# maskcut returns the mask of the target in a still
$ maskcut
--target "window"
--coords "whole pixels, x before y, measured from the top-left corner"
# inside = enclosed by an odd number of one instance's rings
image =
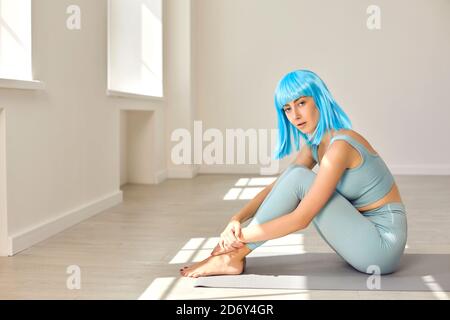
[[[28,80],[32,80],[31,35],[31,0],[0,0],[0,78],[7,79]]]
[[[109,0],[108,43],[108,90],[113,91],[163,98],[163,50],[162,27],[162,0]]]

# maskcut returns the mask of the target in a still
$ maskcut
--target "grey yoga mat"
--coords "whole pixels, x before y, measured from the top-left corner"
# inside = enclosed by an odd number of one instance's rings
[[[366,290],[395,291],[450,291],[450,254],[404,254],[400,263],[399,268],[395,273],[381,276],[380,281],[377,282],[373,276],[359,272],[334,253],[305,253],[303,254],[267,256],[261,257],[247,257],[246,268],[242,275],[212,276],[196,278],[195,287],[244,288],[289,289],[312,290],[352,290],[362,291]]]

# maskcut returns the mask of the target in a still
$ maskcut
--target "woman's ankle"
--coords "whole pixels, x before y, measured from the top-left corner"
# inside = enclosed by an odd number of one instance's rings
[[[251,249],[249,249],[245,244],[243,247],[229,253],[232,258],[239,258],[243,260],[250,252],[251,254]]]

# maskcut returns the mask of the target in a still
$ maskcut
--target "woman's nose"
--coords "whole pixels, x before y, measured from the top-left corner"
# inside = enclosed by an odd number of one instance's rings
[[[298,108],[295,107],[293,108],[294,112],[294,117],[297,119],[301,118],[300,117],[300,112]]]

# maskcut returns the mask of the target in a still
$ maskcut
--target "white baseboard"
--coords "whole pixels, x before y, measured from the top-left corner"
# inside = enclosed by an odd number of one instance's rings
[[[5,238],[0,239],[0,257],[7,256],[9,256],[11,251],[10,246],[10,242],[8,237],[3,237]]]
[[[154,174],[155,184],[157,184],[161,183],[167,179],[168,177],[168,171],[165,169],[160,171]]]
[[[198,175],[199,167],[197,166],[194,167],[184,167],[176,168],[178,167],[170,168],[168,170],[168,178],[171,179],[191,179]]]
[[[9,255],[11,256],[55,235],[97,214],[122,202],[123,200],[123,191],[118,191],[114,193],[101,198],[62,214],[55,218],[51,219],[13,235],[9,237]]]

